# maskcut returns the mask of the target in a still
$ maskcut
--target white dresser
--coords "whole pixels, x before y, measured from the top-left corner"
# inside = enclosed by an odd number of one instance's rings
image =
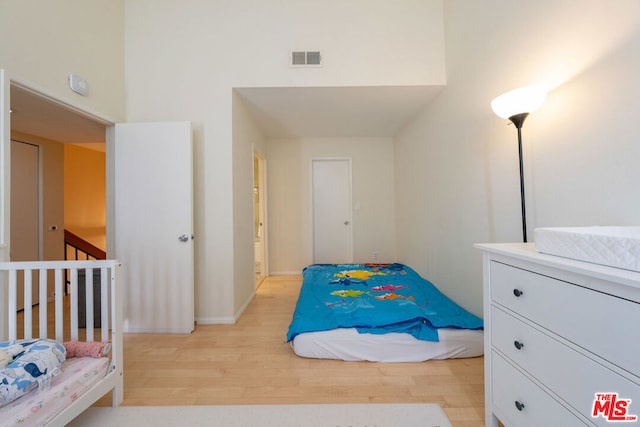
[[[486,426],[496,427],[499,421],[508,426],[562,427],[592,425],[640,426],[640,273],[536,253],[534,243],[524,244],[480,244],[475,246],[483,251],[485,343],[485,394]],[[594,418],[594,402],[597,393],[602,394],[598,399]]]

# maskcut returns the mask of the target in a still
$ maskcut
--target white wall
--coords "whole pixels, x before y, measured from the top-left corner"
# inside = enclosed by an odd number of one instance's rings
[[[353,244],[354,262],[395,262],[395,228],[393,142],[392,138],[337,138],[272,139],[268,140],[268,198],[270,274],[300,274],[302,268],[313,262],[313,230],[311,188],[311,162],[312,158],[347,157],[352,159]],[[373,252],[379,252],[378,259],[374,259]]]
[[[553,88],[542,108],[529,117],[523,127],[528,223],[529,235],[537,226],[607,225],[638,224],[640,208],[640,170],[637,166],[640,147],[636,142],[634,125],[640,111],[640,56],[640,3],[634,0],[607,2],[596,0],[559,2],[554,0],[481,1],[448,0],[444,3],[448,85],[431,106],[396,138],[396,189],[399,259],[413,266],[440,286],[444,292],[475,313],[482,312],[481,256],[472,243],[520,241],[522,237],[516,129],[492,113],[489,102],[496,96],[513,88],[535,83],[547,84]]]
[[[233,225],[234,271],[235,282],[234,291],[234,318],[237,318],[247,305],[255,294],[254,253],[255,244],[253,211],[254,207],[254,174],[253,162],[254,150],[264,158],[267,152],[266,142],[264,137],[248,112],[240,96],[234,90],[233,95],[233,191],[234,221]],[[203,311],[207,309],[203,306]]]
[[[235,167],[232,128],[232,89],[236,87],[260,87],[394,85],[442,85],[445,79],[442,0],[332,0],[319,2],[314,0],[251,1],[193,0],[186,2],[167,0],[125,0],[125,27],[127,102],[127,121],[188,120],[194,124],[195,163],[196,299],[196,317],[199,322],[232,317],[236,307],[234,288],[247,280],[236,276],[238,271],[254,271],[248,256],[234,262],[236,219],[243,221],[250,215],[233,209],[247,209],[236,204],[241,188],[233,183]],[[310,69],[288,67],[288,55],[290,49],[321,49],[325,59],[323,67]]]
[[[53,1],[25,0],[18,1],[0,0],[0,56],[0,67],[8,70],[14,76],[34,84],[59,98],[69,100],[117,121],[124,120],[124,31],[124,0],[98,0],[87,2],[76,0],[57,0]],[[73,92],[68,88],[68,76],[71,72],[79,74],[89,83],[89,95],[84,97]]]

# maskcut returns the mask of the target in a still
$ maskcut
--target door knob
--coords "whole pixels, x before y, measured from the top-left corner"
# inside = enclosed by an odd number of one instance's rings
[[[344,225],[349,225],[350,224],[350,220],[349,222],[348,220],[344,222]]]
[[[181,242],[188,242],[189,240],[189,236],[186,234],[184,234],[180,236],[179,235],[178,240]]]

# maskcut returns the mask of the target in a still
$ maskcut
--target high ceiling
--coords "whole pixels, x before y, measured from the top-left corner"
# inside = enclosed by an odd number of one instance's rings
[[[244,100],[250,112],[266,136],[273,138],[322,137],[391,137],[419,113],[441,91],[441,86],[383,86],[379,87],[329,87],[289,88],[240,88],[236,90]]]
[[[271,138],[321,137],[391,137],[428,105],[441,90],[441,86],[396,86],[386,87],[240,88],[236,89],[265,136]],[[102,144],[105,140],[105,125],[16,85],[11,86],[11,125],[13,130],[61,142],[80,144]]]

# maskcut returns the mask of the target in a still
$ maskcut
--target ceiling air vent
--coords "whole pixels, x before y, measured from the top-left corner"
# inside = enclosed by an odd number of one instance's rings
[[[322,59],[320,51],[296,51],[290,51],[290,66],[295,67],[318,67],[322,65]]]

